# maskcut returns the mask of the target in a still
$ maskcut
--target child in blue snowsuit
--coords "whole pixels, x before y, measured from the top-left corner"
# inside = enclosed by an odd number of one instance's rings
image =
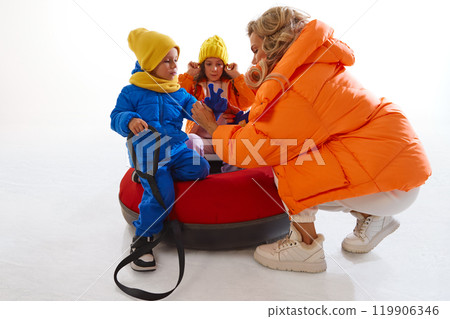
[[[197,153],[188,148],[184,142],[189,139],[182,130],[183,118],[192,120],[191,111],[196,99],[178,85],[177,72],[177,63],[179,52],[179,48],[171,38],[160,33],[140,28],[130,32],[128,39],[129,47],[135,54],[137,58],[136,67],[133,71],[130,80],[131,85],[125,86],[119,95],[116,106],[111,114],[111,128],[125,138],[131,131],[136,135],[152,126],[161,134],[161,139],[169,142],[162,144],[160,159],[166,156],[166,148],[170,150],[169,161],[158,168],[155,178],[167,210],[156,199],[147,180],[140,178],[144,191],[139,208],[140,212],[138,220],[134,222],[136,230],[131,247],[131,252],[153,240],[153,236],[162,230],[163,222],[175,200],[173,180],[193,180],[205,178],[209,172],[209,163]],[[133,269],[139,271],[148,271],[157,269],[153,251],[140,257],[130,264]]]

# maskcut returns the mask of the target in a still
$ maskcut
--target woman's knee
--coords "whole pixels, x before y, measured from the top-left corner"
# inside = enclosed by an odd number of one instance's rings
[[[380,216],[390,216],[398,214],[409,208],[415,201],[417,199],[420,188],[419,186],[407,192],[398,190],[391,191],[372,194],[339,201],[346,207],[352,210],[371,215]]]

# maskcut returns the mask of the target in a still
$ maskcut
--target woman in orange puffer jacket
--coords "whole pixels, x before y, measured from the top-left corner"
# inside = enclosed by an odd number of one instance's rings
[[[233,63],[228,64],[228,53],[223,39],[216,35],[204,41],[200,49],[198,62],[190,62],[188,65],[188,72],[179,76],[179,83],[186,91],[194,96],[200,101],[210,96],[208,85],[213,84],[215,92],[219,89],[223,90],[222,96],[228,100],[227,110],[219,117],[218,122],[220,124],[232,123],[237,113],[248,110],[255,98],[254,93],[246,84],[243,75],[238,72],[237,64]],[[196,151],[201,155],[209,159],[217,158],[214,151],[211,141],[211,135],[201,127],[192,121],[187,121],[185,131],[189,135],[188,147]],[[224,164],[221,171],[230,171],[235,169],[234,167]]]
[[[258,89],[249,116],[249,122],[244,126],[218,126],[207,107],[198,102],[194,105],[193,118],[214,137],[223,141],[223,159],[240,167],[272,166],[279,193],[291,220],[290,234],[276,243],[258,246],[254,254],[255,259],[265,266],[276,269],[310,272],[320,272],[326,270],[323,247],[324,236],[316,233],[314,225],[317,209],[347,211],[356,217],[356,228],[342,242],[343,250],[356,253],[367,253],[389,234],[396,230],[399,224],[392,216],[404,210],[412,204],[417,196],[419,188],[431,174],[431,168],[422,145],[404,114],[396,105],[383,98],[378,98],[362,87],[345,69],[354,63],[353,51],[344,43],[334,38],[332,28],[317,20],[309,21],[306,14],[287,7],[273,7],[247,26],[254,58],[252,64],[259,64],[247,74],[248,83]]]

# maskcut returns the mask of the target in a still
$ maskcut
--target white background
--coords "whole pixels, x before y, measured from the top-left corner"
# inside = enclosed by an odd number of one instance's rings
[[[353,256],[340,251],[340,241],[353,229],[354,221],[350,215],[322,212],[318,214],[317,230],[325,234],[328,272],[316,275],[281,272],[263,268],[252,259],[253,249],[224,252],[188,251],[185,280],[168,300],[449,300],[449,219],[448,210],[450,148],[448,127],[450,70],[449,17],[443,1],[228,1],[46,1],[0,1],[0,300],[131,300],[114,286],[112,272],[130,242],[133,232],[121,216],[117,198],[119,182],[128,166],[123,139],[109,128],[109,117],[121,88],[127,84],[135,59],[126,42],[130,30],[141,27],[167,34],[181,46],[179,73],[185,73],[187,62],[197,59],[199,47],[206,38],[216,34],[225,39],[231,62],[238,63],[240,72],[246,72],[252,58],[246,33],[246,24],[274,5],[289,5],[303,10],[333,27],[336,35],[355,51],[356,63],[350,70],[368,89],[399,104],[408,116],[424,144],[432,164],[434,174],[425,185],[416,204],[397,217],[403,226],[370,254]],[[169,289],[176,280],[177,266],[175,250],[162,246],[157,252],[160,265],[158,277],[126,272],[128,283],[144,283],[144,288]]]

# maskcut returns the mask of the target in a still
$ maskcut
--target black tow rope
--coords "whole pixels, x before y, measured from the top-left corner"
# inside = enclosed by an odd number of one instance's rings
[[[132,253],[121,261],[117,266],[114,273],[114,280],[117,286],[124,292],[130,296],[144,300],[153,301],[162,299],[170,295],[178,286],[182,280],[184,274],[185,262],[185,257],[184,246],[182,242],[181,231],[181,226],[178,220],[166,221],[159,237],[153,241],[137,249]],[[131,288],[119,282],[117,276],[120,270],[127,265],[142,256],[148,253],[161,242],[169,230],[173,233],[173,237],[178,251],[179,267],[179,277],[176,286],[171,290],[164,293],[153,293],[136,288]],[[166,207],[159,189],[157,185],[155,177],[158,166],[161,143],[159,132],[153,127],[149,125],[150,134],[155,134],[154,138],[156,147],[153,153],[153,165],[150,174],[142,172],[138,162],[136,152],[132,140],[135,135],[131,132],[127,138],[127,145],[135,170],[139,177],[146,179],[149,183],[153,194],[162,207],[166,210]]]

